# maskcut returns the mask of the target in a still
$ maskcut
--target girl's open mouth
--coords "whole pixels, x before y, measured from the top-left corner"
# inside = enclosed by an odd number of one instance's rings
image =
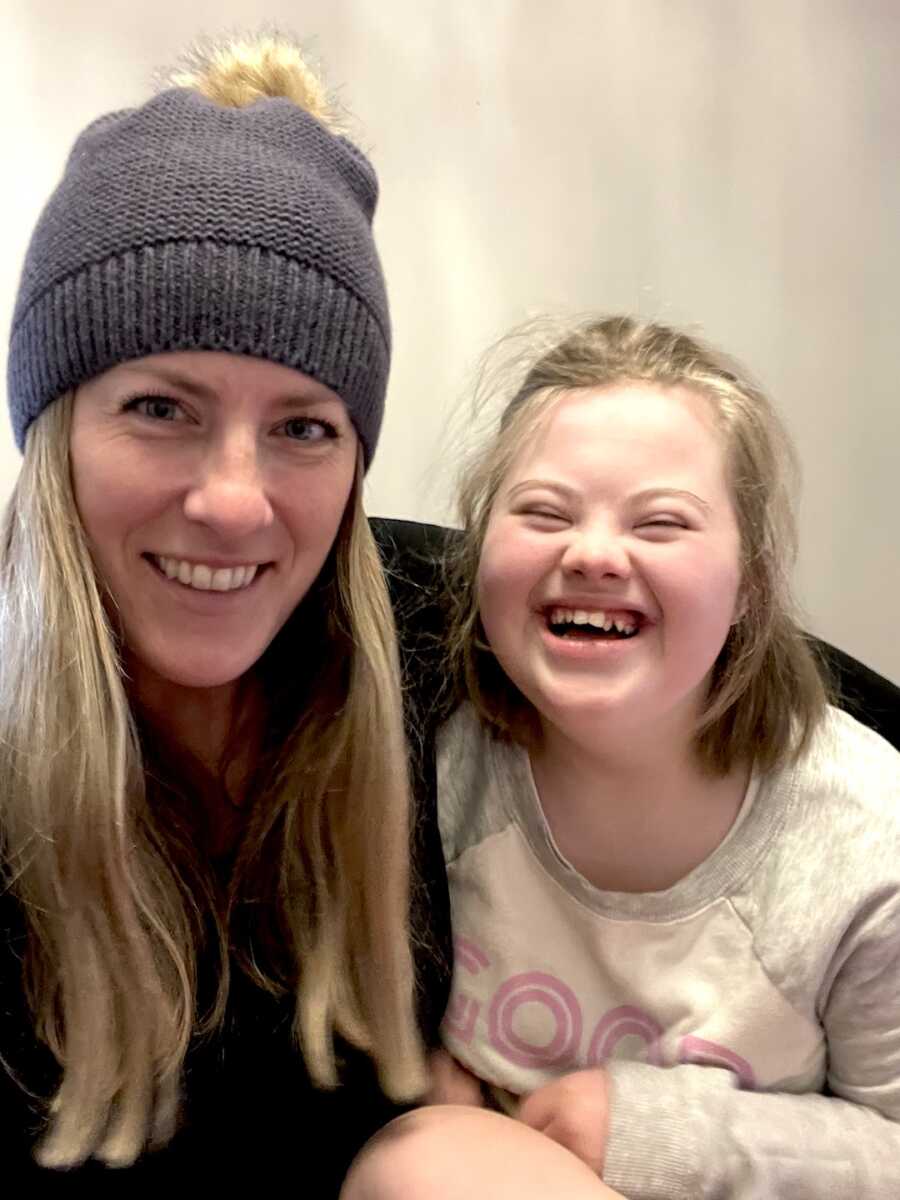
[[[636,637],[645,623],[644,614],[631,610],[590,610],[553,607],[544,611],[547,627],[551,634],[562,639],[597,641],[608,641],[627,640]]]

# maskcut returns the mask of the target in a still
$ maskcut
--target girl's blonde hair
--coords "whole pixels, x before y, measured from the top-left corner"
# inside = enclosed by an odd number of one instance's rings
[[[816,656],[795,619],[789,576],[797,545],[791,495],[798,468],[789,437],[768,399],[735,362],[682,331],[627,316],[589,319],[535,354],[534,341],[546,329],[541,322],[517,331],[495,351],[503,366],[490,363],[483,377],[488,400],[508,396],[498,428],[465,467],[458,501],[464,534],[451,546],[447,566],[450,602],[449,655],[456,697],[466,694],[494,733],[527,741],[536,734],[536,711],[505,675],[487,644],[479,619],[476,582],[480,555],[491,510],[506,473],[527,440],[537,434],[543,417],[561,394],[579,389],[599,389],[634,380],[666,388],[681,386],[703,395],[709,402],[725,446],[729,482],[740,535],[742,566],[740,615],[715,663],[705,709],[695,737],[700,762],[714,773],[726,773],[738,759],[752,757],[763,769],[802,753],[826,705],[826,693]],[[532,347],[523,372],[521,344]]]
[[[166,777],[166,754],[142,735],[143,717],[132,709],[123,679],[119,643],[77,514],[68,461],[73,396],[65,395],[47,407],[29,431],[23,467],[0,532],[0,881],[22,906],[28,933],[23,975],[37,1033],[62,1068],[47,1132],[37,1154],[46,1166],[72,1166],[93,1155],[108,1164],[128,1165],[147,1144],[165,1143],[176,1125],[182,1067],[191,1037],[220,1026],[228,993],[229,950],[260,987],[293,997],[295,1034],[313,1080],[324,1087],[336,1085],[335,1035],[372,1054],[388,1095],[411,1099],[425,1086],[422,1052],[413,1009],[413,969],[408,936],[410,790],[394,625],[382,566],[361,502],[361,464],[332,555],[314,587],[260,664],[278,731],[254,777],[251,814],[224,897],[178,803],[178,778]],[[198,957],[208,943],[218,956],[217,990],[209,1012],[198,1014]]]

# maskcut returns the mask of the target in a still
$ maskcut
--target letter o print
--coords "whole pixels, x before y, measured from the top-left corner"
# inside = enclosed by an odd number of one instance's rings
[[[492,1046],[509,1061],[524,1067],[543,1067],[574,1062],[581,1040],[583,1022],[580,1006],[575,995],[567,985],[552,975],[539,972],[526,972],[511,977],[497,991],[492,999],[488,1015],[489,1038]],[[515,1030],[516,1014],[526,1005],[539,1005],[552,1019],[554,1032],[549,1041],[543,1044],[532,1043]]]
[[[646,1061],[652,1065],[663,1066],[660,1044],[664,1029],[651,1016],[639,1008],[627,1005],[612,1009],[599,1021],[589,1044],[587,1055],[587,1066],[603,1066],[613,1055],[617,1043],[625,1037],[636,1036],[643,1040],[646,1046]]]

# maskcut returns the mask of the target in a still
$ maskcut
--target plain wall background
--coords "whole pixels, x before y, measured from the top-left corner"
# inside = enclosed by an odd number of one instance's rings
[[[450,516],[447,417],[460,409],[481,351],[510,325],[541,310],[628,310],[692,326],[746,362],[773,394],[798,443],[805,475],[798,588],[811,628],[900,683],[898,510],[900,333],[900,154],[900,4],[889,0],[462,0],[309,0],[305,3],[159,0],[144,7],[120,0],[4,0],[0,7],[0,95],[4,156],[0,253],[2,364],[18,274],[30,230],[78,131],[98,113],[145,99],[153,74],[197,35],[268,20],[309,39],[329,81],[356,118],[355,135],[377,165],[383,187],[376,226],[392,303],[396,348],[385,429],[368,485],[368,508],[375,513],[439,520]],[[9,496],[19,458],[5,423],[0,436],[0,502]]]

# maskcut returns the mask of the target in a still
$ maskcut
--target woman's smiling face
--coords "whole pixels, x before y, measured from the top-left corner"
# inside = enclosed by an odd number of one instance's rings
[[[332,390],[296,370],[260,359],[222,352],[188,351],[156,355],[120,364],[77,388],[71,434],[71,466],[77,506],[98,572],[112,600],[131,660],[160,679],[188,687],[214,687],[234,682],[254,665],[316,579],[332,547],[353,486],[357,460],[357,437],[343,401]]]
[[[569,391],[553,404],[511,466],[494,502],[481,554],[478,583],[480,614],[488,641],[504,670],[547,722],[580,736],[667,726],[689,739],[705,699],[710,672],[736,617],[741,576],[739,534],[726,473],[723,445],[707,399],[687,389],[625,382],[602,389]]]

